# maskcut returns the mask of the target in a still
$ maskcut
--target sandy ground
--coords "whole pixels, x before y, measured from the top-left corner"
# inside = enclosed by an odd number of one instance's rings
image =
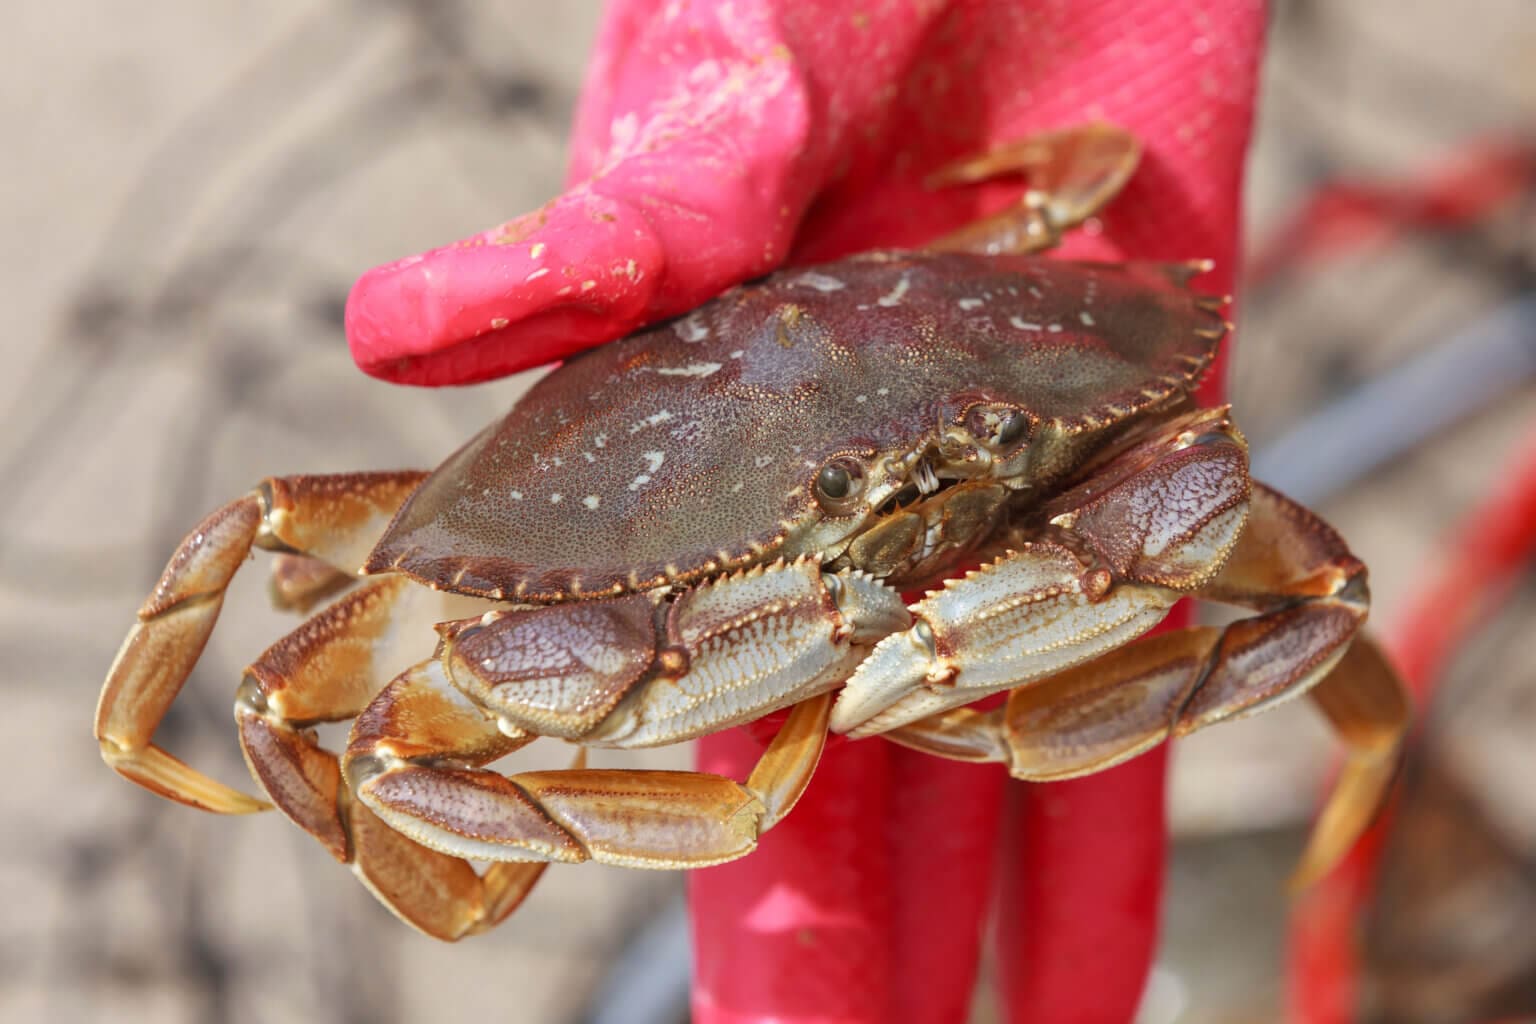
[[[232,821],[195,814],[134,791],[103,767],[87,732],[97,686],[132,613],[179,536],[201,515],[267,473],[432,465],[527,383],[515,380],[450,394],[388,389],[355,372],[340,340],[340,305],[359,269],[465,234],[540,203],[559,187],[564,132],[597,13],[587,4],[164,3],[65,2],[9,9],[0,41],[0,123],[7,139],[0,248],[9,372],[0,378],[0,632],[9,770],[0,854],[0,1020],[406,1020],[433,1014],[538,1022],[578,1020],[590,987],[635,926],[679,889],[679,878],[589,867],[553,872],[511,927],[461,947],[442,947],[401,928],[311,841],[275,815]],[[1253,237],[1261,237],[1319,170],[1395,174],[1488,131],[1531,126],[1536,100],[1536,11],[1521,0],[1415,7],[1374,0],[1280,5],[1253,174]],[[1536,236],[1527,212],[1458,246],[1408,242],[1251,297],[1244,314],[1232,393],[1258,446],[1353,384],[1452,334],[1506,295]],[[1189,844],[1174,865],[1168,952],[1148,1020],[1274,1020],[1283,877],[1295,839],[1283,831]],[[1529,387],[1322,506],[1371,566],[1383,624],[1433,560],[1435,540],[1494,475],[1536,407]],[[1181,753],[1175,793],[1181,831],[1209,836],[1293,822],[1305,811],[1327,748],[1325,735],[1297,708],[1200,737]],[[244,783],[227,707],[241,667],[282,629],[252,573],[232,594],[222,625],[166,729],[167,743],[231,783]],[[688,752],[671,749],[639,761],[681,767]]]

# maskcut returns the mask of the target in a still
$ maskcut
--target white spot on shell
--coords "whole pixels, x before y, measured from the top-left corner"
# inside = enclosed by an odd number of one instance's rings
[[[1094,326],[1095,322],[1091,315],[1086,311],[1080,312],[1080,319],[1083,324],[1090,327]]]
[[[744,485],[742,481],[737,481],[730,489],[731,493],[740,493],[743,489]]]
[[[1020,316],[1011,316],[1009,322],[1015,329],[1037,331],[1043,329],[1040,324],[1023,320]]]
[[[587,495],[582,500],[583,505],[590,510],[596,510],[600,504],[600,498],[596,495]]]
[[[1063,329],[1061,324],[1057,323],[1053,323],[1048,326],[1047,330],[1052,333],[1060,333]]]
[[[563,500],[563,496],[560,492],[555,492],[550,494],[550,504],[558,504]]]
[[[647,463],[646,471],[636,476],[629,485],[629,491],[637,491],[643,486],[651,482],[653,478],[652,474],[662,465],[665,459],[664,453],[657,451],[646,451],[641,456]]]
[[[587,463],[591,464],[596,462],[596,458],[590,451],[583,451],[582,456]]]
[[[542,242],[538,242],[533,244],[530,249],[530,257],[534,259],[540,258],[546,250],[546,244]]]
[[[703,322],[701,315],[695,312],[675,322],[673,326],[674,331],[684,343],[698,343],[710,337],[710,330]]]
[[[809,271],[789,281],[790,285],[801,285],[812,288],[825,293],[837,291],[846,287],[846,283],[837,278],[814,271]]]
[[[492,328],[498,330],[504,328],[509,325],[510,321],[508,318],[499,317],[491,319],[490,323]]]
[[[660,375],[690,377],[706,377],[712,375],[720,369],[722,364],[715,362],[704,362],[702,363],[691,363],[682,367],[666,367],[656,368],[655,372]]]
[[[656,426],[674,418],[669,410],[662,410],[646,417],[642,420],[636,422],[630,426],[629,433],[634,434],[648,427]]]
[[[983,300],[979,298],[969,297],[958,299],[958,304],[961,310],[966,311],[972,311],[981,307],[985,304]]]
[[[866,394],[861,394],[856,396],[855,401],[861,404],[867,402],[868,399]]]
[[[525,282],[530,282],[541,278],[549,273],[549,268],[545,267],[534,270],[525,277]]]
[[[753,461],[755,468],[763,468],[774,462],[774,456],[770,455],[760,455],[755,457]]]
[[[740,359],[744,354],[744,350],[737,349],[733,351],[729,354],[729,358],[734,359]]]
[[[875,300],[880,307],[893,307],[900,304],[910,285],[908,277],[904,274],[891,291]]]
[[[514,489],[509,492],[510,498],[515,501],[522,501],[524,496],[519,490]]]
[[[599,449],[604,448],[608,439],[606,434],[597,434],[594,439],[594,446]]]

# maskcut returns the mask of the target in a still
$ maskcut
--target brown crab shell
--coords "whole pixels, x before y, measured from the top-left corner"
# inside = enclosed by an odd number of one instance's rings
[[[1063,432],[1103,430],[1188,391],[1207,367],[1224,332],[1218,301],[1190,293],[1186,284],[1205,264],[1083,264],[1023,256],[873,253],[807,269],[786,270],[733,290],[686,316],[579,355],[538,382],[505,416],[472,439],[431,475],[403,506],[369,558],[367,572],[400,571],[441,590],[540,603],[638,591],[772,560],[792,531],[825,516],[811,490],[822,461],[838,453],[866,457],[911,450],[975,400],[1014,403]]]

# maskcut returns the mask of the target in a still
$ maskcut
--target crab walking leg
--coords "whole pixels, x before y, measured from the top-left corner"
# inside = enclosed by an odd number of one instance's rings
[[[663,607],[644,595],[546,608],[494,610],[475,619],[443,624],[440,657],[387,687],[358,719],[343,769],[359,800],[400,833],[447,855],[499,861],[600,861],[631,866],[665,868],[706,866],[743,856],[798,800],[821,752],[831,700],[827,692],[851,670],[871,643],[911,622],[899,595],[859,572],[823,574],[815,561],[803,560],[755,569],[685,591]],[[590,745],[637,746],[687,739],[789,704],[797,706],[744,785],[723,776],[689,772],[607,771],[530,772],[507,777],[483,768],[512,736],[552,734]],[[404,695],[430,691],[467,709],[446,735],[442,715],[404,714]]]
[[[268,805],[209,778],[153,744],[152,735],[194,667],[216,622],[227,586],[253,546],[308,554],[349,571],[360,565],[370,546],[403,500],[425,475],[418,471],[273,478],[205,518],[179,545],[120,649],[104,683],[96,712],[95,731],[104,759],[123,776],[167,798],[220,813],[250,813]]]
[[[394,832],[353,798],[342,777],[338,757],[318,744],[312,725],[354,718],[370,706],[436,622],[487,608],[489,601],[432,591],[401,575],[370,580],[312,617],[267,650],[248,669],[236,695],[235,714],[241,746],[252,775],[281,812],[312,835],[340,862],[348,865],[381,902],[409,924],[434,937],[451,940],[492,926],[513,910],[535,883],[542,865],[503,865],[479,876],[467,862],[427,849]],[[460,695],[430,693],[425,701],[411,688],[389,705],[400,718],[427,723],[416,730],[445,755],[491,760],[532,740],[532,736],[483,735],[484,716]],[[436,661],[427,664],[440,675]]]
[[[489,601],[430,590],[401,575],[370,580],[313,616],[269,648],[248,668],[237,692],[234,711],[240,741],[250,772],[280,811],[319,840],[339,861],[347,861],[346,808],[339,806],[341,781],[338,757],[319,745],[312,727],[318,723],[341,721],[358,716],[399,671],[419,657],[421,639],[430,637],[433,623],[487,608]],[[521,743],[509,740],[497,748],[498,756]]]
[[[928,595],[910,608],[917,621],[911,629],[882,640],[859,666],[839,696],[832,718],[833,731],[860,737],[878,734],[993,693],[1038,680],[1117,649],[1153,627],[1179,599],[1209,582],[1227,558],[1244,526],[1249,494],[1245,446],[1221,409],[1193,411],[1108,460],[1083,484],[1049,503],[1039,514],[1046,519],[998,559]]]
[[[306,615],[317,605],[333,597],[354,583],[358,577],[351,571],[339,569],[320,559],[296,553],[279,552],[273,555],[268,587],[269,598],[274,608]]]
[[[1290,881],[1295,889],[1311,885],[1338,864],[1376,817],[1401,764],[1401,746],[1411,725],[1412,704],[1403,682],[1373,637],[1358,633],[1336,666],[1307,693],[1347,745],[1347,754]]]
[[[1223,627],[1199,627],[1142,639],[1093,661],[1013,691],[1005,706],[986,712],[959,707],[887,733],[889,739],[932,753],[961,760],[1003,762],[1016,778],[1040,781],[1070,778],[1106,769],[1165,741],[1218,722],[1256,712],[1309,692],[1351,750],[1296,873],[1296,884],[1307,884],[1329,869],[1368,825],[1394,772],[1398,747],[1409,721],[1406,693],[1374,644],[1357,633],[1369,610],[1365,571],[1335,532],[1305,509],[1263,486],[1254,486],[1249,523],[1226,567],[1198,595],[1260,610],[1260,614]]]
[[[479,875],[467,861],[420,845],[394,830],[353,797],[336,756],[320,747],[302,723],[335,720],[362,712],[357,729],[368,735],[382,718],[406,725],[416,738],[415,754],[486,763],[531,741],[532,736],[510,737],[489,728],[483,713],[445,682],[440,664],[433,659],[399,674],[376,701],[369,679],[377,675],[376,658],[366,651],[374,622],[390,623],[412,611],[401,606],[399,590],[425,607],[443,598],[400,577],[375,581],[337,603],[270,649],[249,671],[235,706],[242,745],[253,773],[287,816],[313,835],[401,920],[432,937],[450,942],[492,928],[520,905],[547,865],[531,863],[498,863]]]
[[[1135,136],[1115,126],[1099,123],[1035,135],[945,167],[927,180],[929,189],[971,184],[1022,171],[1029,176],[1029,187],[1017,204],[931,242],[925,248],[932,251],[962,251],[992,254],[1036,252],[1056,246],[1064,233],[1100,211],[1124,187],[1139,163],[1142,148]]]
[[[305,637],[335,636],[328,624],[313,621],[265,654],[248,675],[236,705],[242,743],[253,771],[286,814],[312,834],[341,862],[345,864],[384,905],[404,921],[433,938],[452,941],[492,928],[520,904],[547,865],[527,863],[495,864],[482,875],[461,858],[424,847],[392,829],[355,798],[342,777],[338,757],[319,747],[297,721],[335,720],[362,711],[353,734],[372,735],[381,719],[409,729],[416,738],[410,753],[486,763],[528,742],[533,737],[509,737],[487,726],[485,715],[447,683],[436,659],[401,672],[376,700],[354,670],[340,683],[324,670],[346,660],[345,643],[306,642]],[[345,599],[326,613],[350,603],[355,607],[331,615],[337,625],[350,620],[354,635],[368,632],[367,622],[390,602],[392,587],[413,587],[405,579],[383,579]]]
[[[1307,609],[1318,621],[1308,634],[1299,629],[1277,634],[1272,646],[1281,647],[1286,642],[1313,642],[1317,664],[1285,690],[1256,676],[1274,695],[1253,700],[1241,678],[1223,677],[1232,690],[1229,696],[1204,683],[1184,717],[1193,720],[1198,708],[1203,716],[1182,731],[1187,732],[1237,714],[1251,713],[1306,692],[1347,746],[1347,756],[1292,880],[1298,886],[1309,884],[1331,868],[1372,820],[1397,769],[1401,745],[1411,723],[1412,704],[1404,684],[1373,639],[1359,634],[1370,606],[1366,570],[1335,531],[1307,509],[1263,485],[1254,486],[1254,521],[1235,554],[1203,596],[1263,612],[1254,621],[1288,622],[1291,616],[1310,626]]]
[[[831,697],[823,693],[796,706],[744,785],[723,776],[681,771],[574,770],[525,772],[507,776],[482,768],[507,741],[494,722],[459,693],[435,661],[411,671],[387,688],[356,722],[343,769],[359,800],[399,833],[446,855],[506,862],[598,862],[645,868],[683,868],[707,866],[741,857],[755,848],[758,836],[784,816],[803,793],[822,751]]]

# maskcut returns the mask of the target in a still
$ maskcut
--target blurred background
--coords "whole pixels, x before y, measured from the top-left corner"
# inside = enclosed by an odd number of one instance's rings
[[[452,948],[401,927],[310,839],[274,814],[236,821],[195,814],[131,788],[102,765],[88,731],[98,685],[133,614],[178,539],[203,514],[267,474],[432,465],[509,402],[531,377],[446,393],[385,387],[354,370],[341,339],[343,298],[359,271],[534,208],[559,189],[565,133],[599,11],[593,3],[364,0],[110,4],[67,1],[9,8],[0,45],[0,127],[6,139],[0,289],[9,323],[0,393],[0,627],[9,782],[0,793],[0,1020],[397,1021],[433,1014],[544,1022],[681,1021],[686,939],[678,927],[681,877],[587,866],[552,871],[509,926]],[[1315,504],[1372,568],[1376,626],[1396,647],[1425,632],[1413,605],[1454,566],[1467,536],[1487,532],[1487,496],[1510,486],[1536,442],[1536,7],[1524,0],[1409,5],[1396,0],[1277,0],[1250,179],[1249,284],[1241,302],[1231,394],[1265,477]],[[1372,882],[1359,899],[1361,1011],[1375,1021],[1451,1022],[1536,1016],[1536,659],[1530,627],[1536,597],[1518,541],[1536,503],[1527,499],[1493,572],[1466,574],[1451,656],[1426,663],[1437,693]],[[1165,950],[1142,1014],[1147,1024],[1285,1020],[1286,877],[1334,748],[1304,704],[1196,736],[1178,751]],[[268,609],[257,573],[239,579],[207,653],[162,732],[165,744],[228,782],[245,783],[228,708],[241,668],[291,624]],[[678,749],[595,761],[681,768],[690,752]],[[993,1021],[985,969],[973,1019]]]

